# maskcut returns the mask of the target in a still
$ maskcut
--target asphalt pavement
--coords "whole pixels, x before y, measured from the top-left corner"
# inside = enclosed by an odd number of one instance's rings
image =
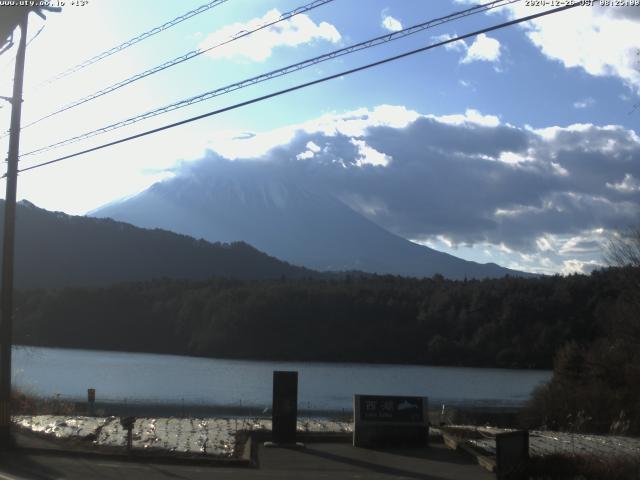
[[[45,452],[33,453],[23,450],[0,454],[0,480],[69,480],[108,479],[117,480],[140,479],[223,479],[249,480],[254,479],[338,479],[363,479],[380,480],[400,479],[439,480],[494,479],[494,475],[483,469],[471,458],[448,449],[441,443],[432,444],[427,448],[411,449],[377,450],[354,448],[350,443],[311,443],[302,448],[266,448],[260,443],[255,447],[253,466],[216,466],[162,463],[147,460],[143,461],[81,455],[50,454]]]

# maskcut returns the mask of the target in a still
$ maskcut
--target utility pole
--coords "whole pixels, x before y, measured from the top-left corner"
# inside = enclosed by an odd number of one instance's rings
[[[6,450],[12,447],[11,422],[11,360],[12,336],[14,248],[15,238],[15,219],[18,164],[24,72],[28,17],[29,11],[25,10],[23,15],[19,22],[21,34],[16,58],[13,91],[11,102],[12,107],[7,171],[6,178],[6,190],[4,214],[4,228],[2,260],[2,283],[0,313],[0,449]]]
[[[23,88],[24,72],[27,38],[28,15],[32,10],[44,19],[43,10],[59,12],[61,8],[44,6],[30,7],[10,7],[13,19],[9,28],[13,25],[19,26],[21,34],[15,64],[13,95],[9,100],[12,106],[9,145],[7,163],[2,262],[0,309],[0,450],[6,450],[12,447],[11,422],[11,392],[13,313],[15,222],[17,182]]]

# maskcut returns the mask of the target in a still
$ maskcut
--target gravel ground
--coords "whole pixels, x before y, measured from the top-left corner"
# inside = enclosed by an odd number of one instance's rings
[[[232,458],[237,453],[236,438],[238,432],[271,431],[271,420],[255,418],[170,418],[137,418],[132,431],[133,449],[156,449],[184,453],[193,453]],[[84,439],[98,446],[117,447],[126,447],[126,433],[117,417],[96,417],[39,415],[35,416],[17,416],[13,418],[15,424],[31,431],[60,439]],[[556,453],[603,456],[632,456],[640,459],[640,438],[617,436],[591,435],[544,431],[530,431],[530,456],[537,456]],[[302,433],[352,433],[352,423],[310,418],[303,418],[298,421],[298,431]],[[466,430],[474,430],[483,438],[467,440],[472,444],[488,454],[495,455],[495,434],[510,430],[487,427],[461,427]]]
[[[236,433],[242,431],[271,431],[271,419],[231,418],[171,418],[137,418],[132,430],[132,449],[157,449],[174,452],[202,454],[221,457],[234,457],[238,451],[236,443]],[[72,417],[44,415],[36,416],[15,416],[13,422],[23,428],[60,439],[71,439],[78,438],[88,440],[99,446],[114,447],[126,447],[126,433],[117,417]],[[302,433],[313,432],[325,432],[348,433],[352,431],[351,423],[316,419],[301,419],[298,423],[298,431]]]
[[[530,457],[559,453],[564,454],[610,457],[617,456],[628,456],[640,458],[640,438],[609,435],[593,435],[546,431],[530,431]],[[510,430],[487,427],[465,427],[474,429],[485,438],[467,440],[473,445],[479,448],[488,454],[495,455],[495,434]]]
[[[60,439],[77,438],[88,438],[96,433],[97,430],[105,425],[111,419],[107,418],[84,417],[80,416],[68,417],[44,415],[38,416],[18,416],[12,417],[13,423],[23,428]]]

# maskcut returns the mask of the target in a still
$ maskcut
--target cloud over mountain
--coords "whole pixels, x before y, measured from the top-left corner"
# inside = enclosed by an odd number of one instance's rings
[[[607,230],[621,228],[637,222],[640,209],[640,138],[632,131],[619,126],[582,124],[534,129],[501,123],[497,117],[470,110],[463,114],[442,116],[424,115],[401,107],[381,106],[371,110],[363,109],[342,114],[328,115],[303,124],[243,138],[217,138],[214,143],[219,154],[230,159],[269,164],[286,172],[300,184],[312,184],[329,192],[379,225],[403,237],[431,245],[444,241],[450,246],[485,245],[511,252],[521,263],[516,266],[551,271],[569,271],[592,267]]]

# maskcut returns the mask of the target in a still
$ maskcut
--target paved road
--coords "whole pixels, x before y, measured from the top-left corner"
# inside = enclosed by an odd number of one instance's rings
[[[309,444],[303,449],[266,449],[260,445],[258,449],[258,463],[257,467],[219,467],[176,465],[131,462],[78,456],[73,457],[57,455],[31,454],[15,452],[0,455],[0,480],[67,480],[108,479],[117,480],[140,479],[195,479],[231,479],[244,480],[277,479],[281,480],[296,479],[364,479],[378,480],[405,479],[428,480],[489,480],[495,477],[462,454],[448,450],[441,444],[435,444],[426,449],[407,449],[387,452],[355,448],[346,443]]]

